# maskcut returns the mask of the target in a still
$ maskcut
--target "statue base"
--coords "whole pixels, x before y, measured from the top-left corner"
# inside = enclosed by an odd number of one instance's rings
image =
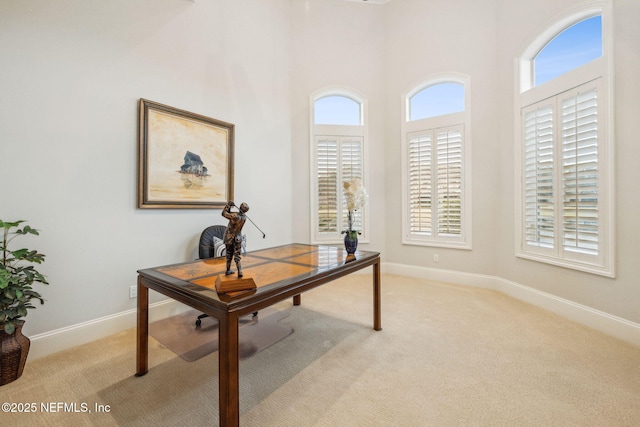
[[[218,293],[225,293],[256,289],[257,287],[252,277],[248,277],[238,278],[237,275],[228,275],[220,274],[216,279],[215,288]]]

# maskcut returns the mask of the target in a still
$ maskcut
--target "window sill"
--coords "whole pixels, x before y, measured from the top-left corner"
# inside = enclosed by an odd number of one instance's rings
[[[519,258],[566,268],[607,277],[615,278],[615,274],[613,270],[610,266],[591,263],[579,262],[543,255],[524,252],[520,252],[515,255]]]
[[[440,241],[435,241],[417,240],[404,238],[402,242],[403,245],[418,246],[434,247],[447,248],[468,250],[472,250],[472,247],[470,243],[464,242]]]

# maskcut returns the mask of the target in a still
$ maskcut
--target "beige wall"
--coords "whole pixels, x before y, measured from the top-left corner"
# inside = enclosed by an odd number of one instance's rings
[[[387,114],[386,143],[387,175],[387,215],[394,211],[395,221],[388,221],[386,227],[387,239],[386,251],[388,260],[393,262],[435,268],[489,274],[495,273],[495,231],[499,226],[495,221],[494,210],[500,196],[497,188],[500,176],[497,159],[501,149],[495,133],[498,122],[496,95],[498,83],[496,72],[496,10],[494,1],[463,0],[454,2],[443,0],[425,2],[416,0],[391,1],[386,21],[387,29],[387,87],[386,96]],[[445,73],[462,73],[470,77],[471,115],[472,185],[473,251],[403,245],[400,216],[401,196],[401,109],[402,95],[430,77]],[[439,254],[439,263],[434,262],[434,254]]]
[[[383,21],[385,9],[379,5],[371,5],[333,0],[292,1],[292,24],[294,37],[292,43],[293,60],[292,65],[292,135],[294,188],[293,193],[294,218],[293,229],[294,241],[310,242],[310,162],[309,158],[310,132],[310,97],[312,93],[332,87],[339,87],[356,93],[368,101],[369,109],[368,113],[369,139],[365,142],[369,150],[369,182],[366,187],[369,194],[370,224],[370,244],[362,244],[361,248],[381,251],[384,258],[385,198],[385,185],[384,132],[387,121],[384,106],[384,89],[386,83],[384,73],[385,31]]]
[[[41,290],[48,303],[27,315],[25,331],[30,336],[133,309],[136,300],[129,299],[129,287],[136,284],[136,269],[197,258],[198,234],[209,224],[227,224],[219,210],[136,210],[137,99],[144,98],[236,124],[235,196],[251,205],[250,217],[268,234],[266,239],[250,225],[245,227],[251,249],[291,242],[290,43],[289,4],[286,0],[199,1],[169,0],[107,1],[55,0],[0,1],[0,182],[0,218],[6,220],[25,219],[42,231],[41,237],[28,242],[48,256],[42,268],[52,285]]]

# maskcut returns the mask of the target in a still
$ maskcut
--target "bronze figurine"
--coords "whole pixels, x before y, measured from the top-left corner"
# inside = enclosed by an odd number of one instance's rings
[[[226,270],[225,275],[230,275],[235,272],[231,269],[231,261],[234,260],[238,271],[238,278],[243,278],[241,263],[242,237],[242,229],[247,218],[245,214],[249,209],[248,205],[243,202],[240,206],[238,212],[231,212],[231,208],[236,206],[233,201],[229,201],[225,206],[221,215],[229,220],[224,236],[223,241],[226,247]]]

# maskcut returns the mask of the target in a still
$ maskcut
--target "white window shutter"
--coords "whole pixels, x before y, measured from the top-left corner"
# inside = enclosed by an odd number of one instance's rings
[[[327,235],[333,239],[339,238],[340,233],[347,228],[347,212],[346,203],[344,199],[343,182],[358,178],[364,182],[364,149],[362,137],[327,136],[317,136],[316,140],[317,218],[317,235]],[[359,231],[364,231],[364,213],[360,210],[354,213],[354,228]]]
[[[429,129],[407,134],[408,181],[409,233],[413,239],[423,239],[436,242],[460,242],[463,236],[464,164],[464,125],[455,125],[439,128]]]
[[[553,248],[555,237],[554,231],[555,223],[554,192],[554,110],[551,104],[545,102],[532,108],[526,109],[523,115],[524,133],[524,199],[524,238],[527,245],[544,248]]]
[[[342,137],[340,141],[340,150],[341,154],[340,158],[342,175],[338,190],[342,197],[342,229],[347,230],[348,221],[347,217],[348,213],[346,202],[344,199],[343,182],[358,178],[363,182],[363,153],[362,138],[355,138]],[[354,212],[353,223],[354,230],[363,231],[363,211],[361,209]]]
[[[409,178],[408,182],[409,202],[409,230],[411,234],[424,235],[432,235],[432,139],[431,132],[427,134],[415,134],[409,136],[408,147]]]
[[[438,130],[436,138],[436,190],[438,227],[437,232],[439,236],[460,236],[462,232],[462,223],[461,219],[462,213],[463,173],[462,140],[462,127],[452,129]]]
[[[562,173],[563,195],[563,235],[562,240],[563,248],[568,251],[597,255],[599,239],[598,192],[598,94],[594,88],[585,92],[579,93],[561,100],[562,110],[561,116],[562,124]]]
[[[338,232],[338,219],[337,215],[338,199],[337,187],[338,183],[338,142],[337,138],[331,137],[319,137],[316,139],[317,183],[317,221],[319,233],[334,233]]]
[[[525,255],[540,255],[561,265],[584,268],[597,272],[603,271],[607,239],[603,235],[602,192],[603,176],[602,168],[606,168],[601,157],[604,141],[600,141],[601,121],[599,91],[599,81],[594,81],[523,108],[522,113],[523,137],[523,207],[524,211],[523,250]]]

